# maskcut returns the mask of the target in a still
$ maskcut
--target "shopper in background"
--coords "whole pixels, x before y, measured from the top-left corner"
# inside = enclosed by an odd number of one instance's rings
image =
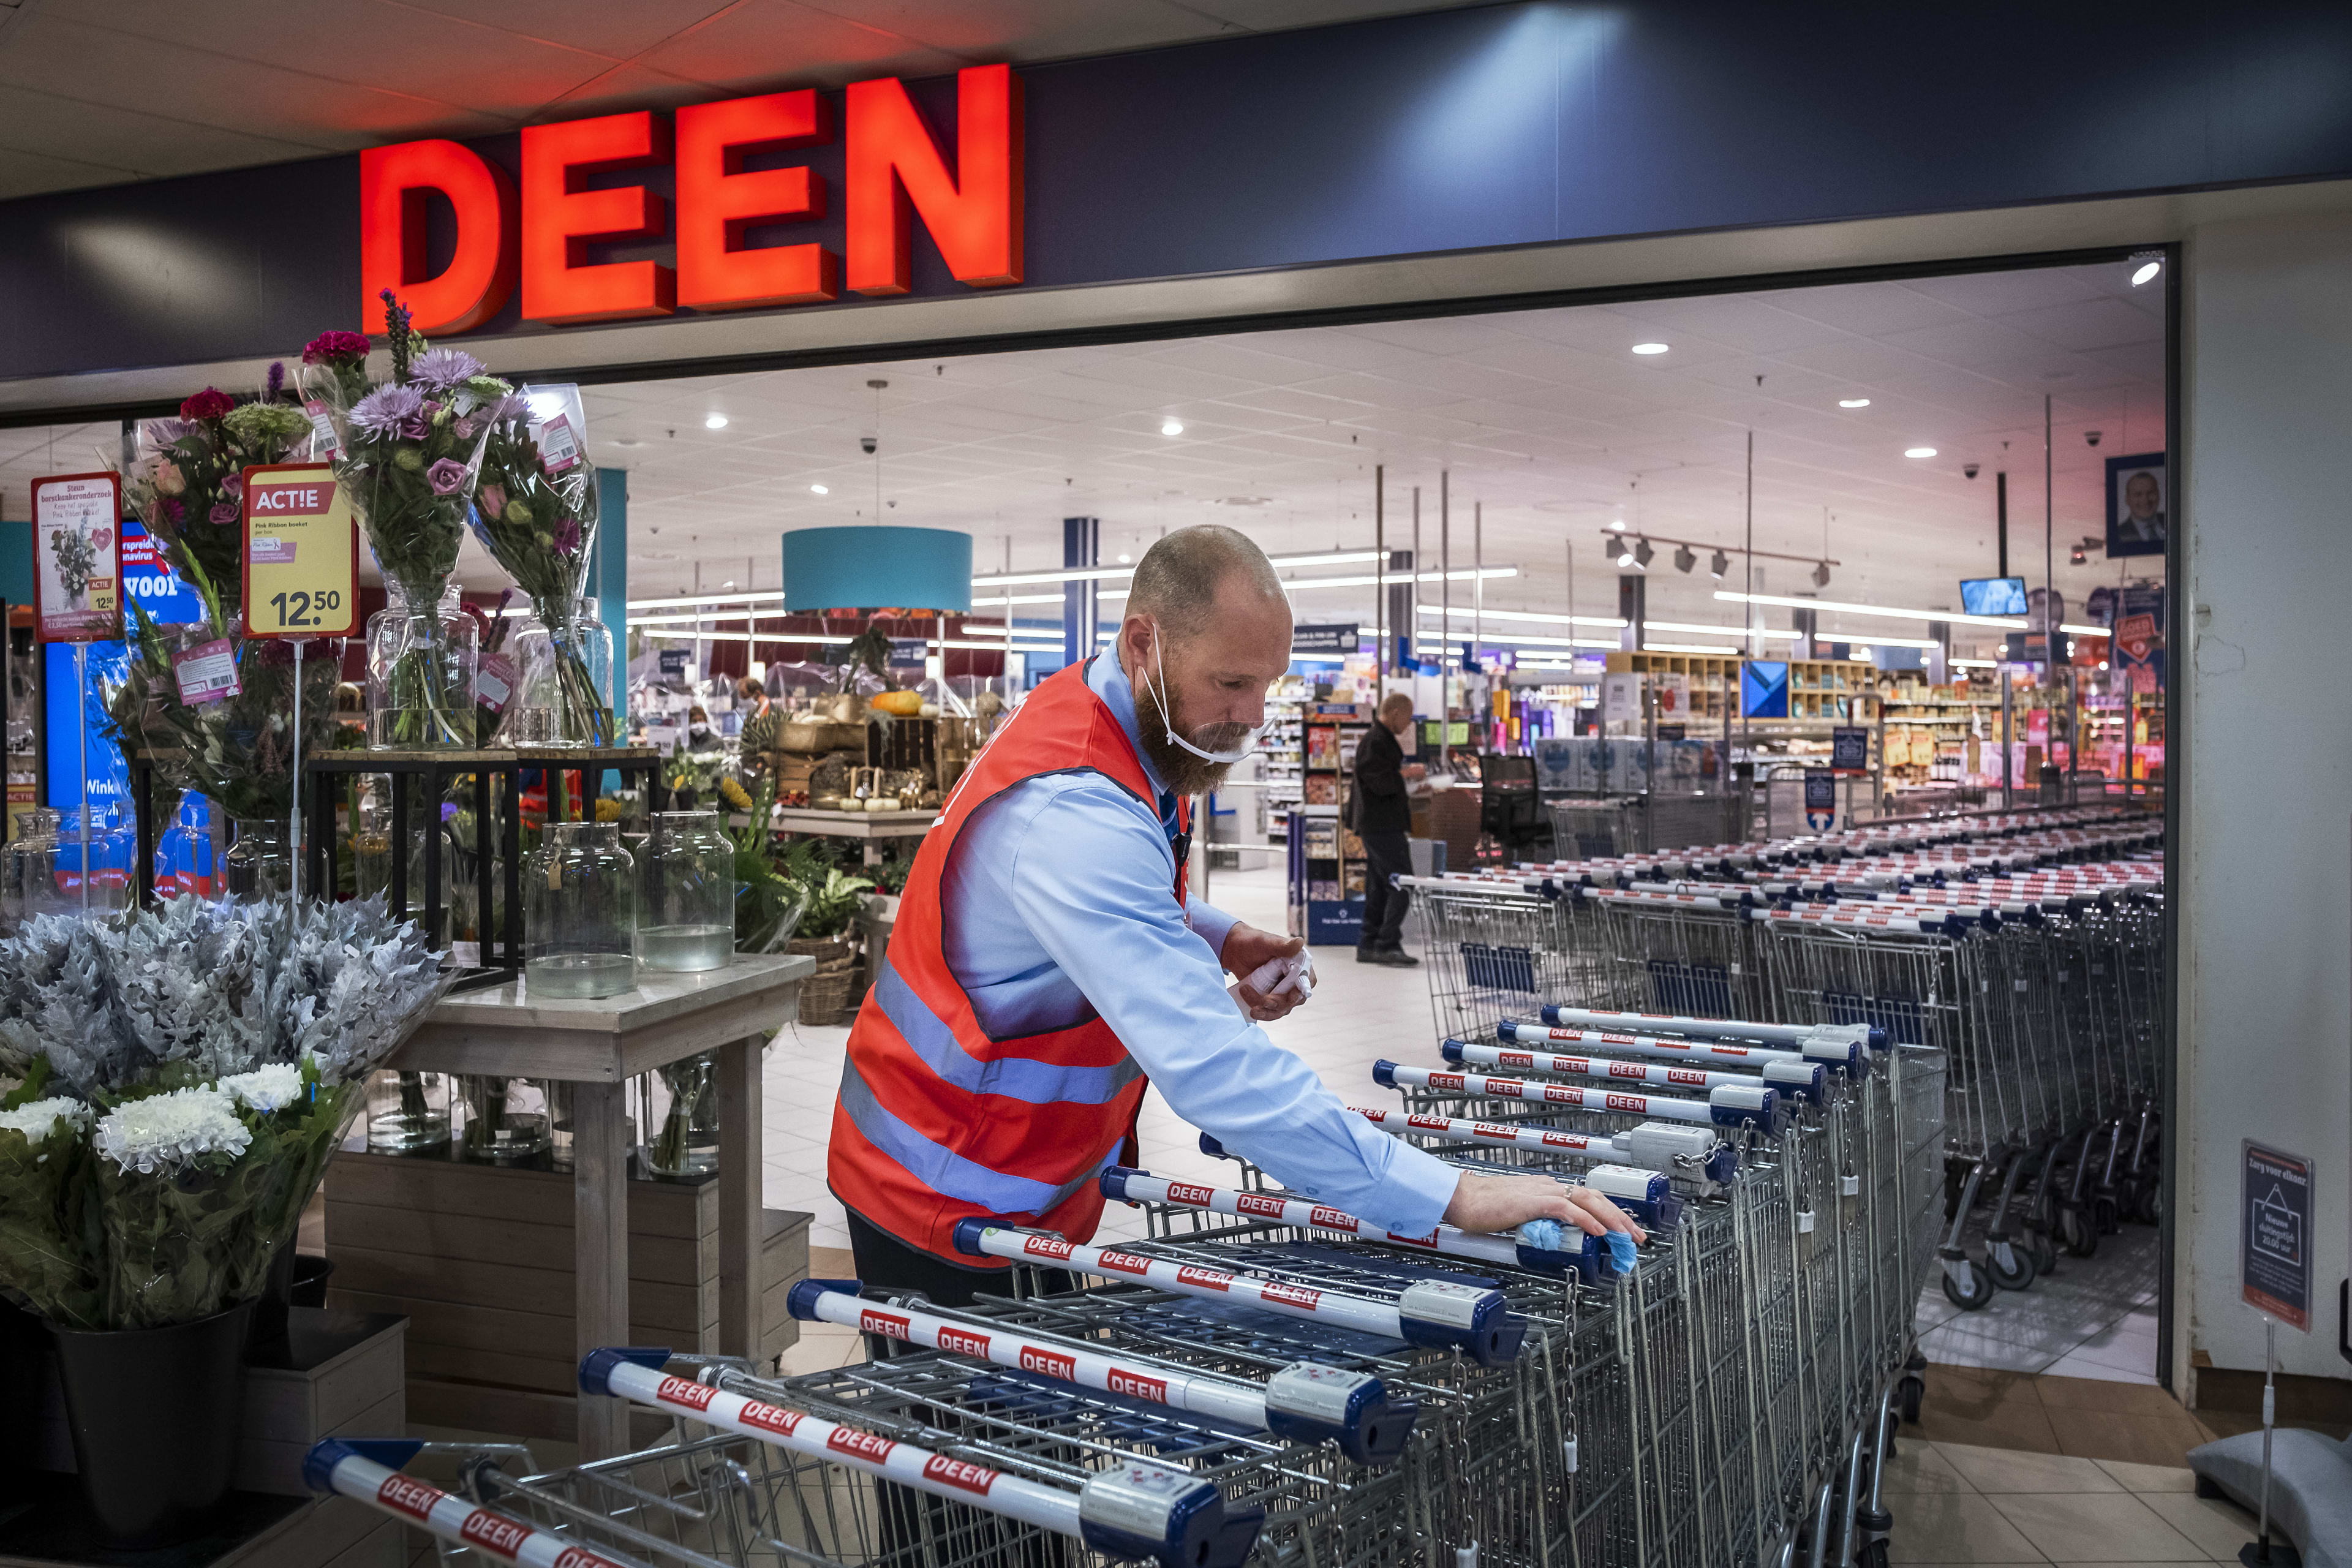
[[[1426,778],[1425,766],[1406,763],[1398,737],[1407,731],[1414,717],[1412,697],[1402,691],[1391,693],[1379,707],[1376,722],[1358,745],[1354,763],[1354,826],[1364,847],[1365,903],[1357,962],[1409,967],[1419,962],[1402,951],[1402,929],[1411,897],[1410,889],[1391,885],[1391,877],[1411,874],[1409,785]]]
[[[766,687],[759,679],[747,675],[737,681],[735,690],[736,702],[746,721],[766,711],[772,704]]]
[[[689,710],[688,728],[688,749],[689,752],[719,752],[724,749],[723,742],[711,726],[707,710],[698,703]]]
[[[1109,1163],[1135,1162],[1134,1130],[1148,1073],[1173,1111],[1303,1195],[1415,1236],[1445,1220],[1471,1231],[1507,1230],[1534,1217],[1642,1235],[1608,1200],[1538,1174],[1469,1174],[1372,1127],[1259,1026],[1298,1005],[1297,990],[1246,983],[1261,966],[1298,954],[1301,942],[1252,928],[1187,895],[1191,796],[1213,788],[1255,747],[1270,684],[1289,669],[1293,622],[1283,586],[1260,548],[1234,529],[1205,524],[1168,533],[1136,565],[1115,646],[1043,681],[965,773],[916,856],[887,955],[853,1025],[829,1146],[828,1185],[845,1205],[858,1277],[870,1288],[920,1290],[947,1305],[1009,1289],[1004,1265],[960,1253],[953,1235],[965,1217],[1091,1238],[1105,1204],[1097,1178]]]

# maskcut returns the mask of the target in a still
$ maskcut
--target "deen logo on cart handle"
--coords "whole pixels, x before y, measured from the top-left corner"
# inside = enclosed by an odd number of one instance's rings
[[[362,321],[372,334],[385,331],[380,291],[389,288],[412,309],[414,329],[431,337],[473,331],[495,317],[519,289],[522,320],[558,325],[834,301],[843,288],[872,298],[905,294],[911,289],[912,219],[919,216],[953,278],[971,289],[1018,285],[1024,279],[1024,109],[1021,79],[1001,63],[959,71],[952,163],[898,78],[852,82],[841,94],[843,255],[814,242],[747,247],[746,230],[824,218],[829,203],[825,180],[808,165],[747,170],[745,160],[833,142],[833,97],[805,89],[522,128],[518,176],[454,140],[424,140],[362,151],[360,164]],[[676,205],[644,184],[585,186],[604,174],[667,163],[674,169]],[[428,200],[439,196],[454,214],[454,247],[446,266],[429,269]],[[672,260],[587,261],[589,246],[672,239]]]

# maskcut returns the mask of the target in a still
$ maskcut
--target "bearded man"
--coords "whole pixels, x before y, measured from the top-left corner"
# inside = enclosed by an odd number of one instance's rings
[[[1539,1175],[1473,1175],[1381,1131],[1354,1113],[1261,1027],[1299,1004],[1297,988],[1251,986],[1246,978],[1303,945],[1241,922],[1187,895],[1192,796],[1214,789],[1265,725],[1266,689],[1289,668],[1293,617],[1282,585],[1262,551],[1242,532],[1214,525],[1182,529],[1158,541],[1136,568],[1116,645],[1044,680],[969,768],[921,846],[905,889],[887,957],[854,1023],[830,1139],[828,1184],[847,1209],[856,1270],[866,1286],[920,1290],[944,1305],[1009,1289],[1008,1264],[960,1252],[955,1229],[968,1218],[1090,1239],[1103,1209],[1102,1171],[1134,1159],[1132,1131],[1148,1078],[1175,1112],[1298,1194],[1403,1234],[1426,1234],[1443,1219],[1466,1230],[1504,1231],[1534,1217],[1642,1235],[1608,1200]]]

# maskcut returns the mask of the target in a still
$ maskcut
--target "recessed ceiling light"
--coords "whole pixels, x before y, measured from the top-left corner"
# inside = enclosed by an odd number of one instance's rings
[[[1178,420],[1172,417],[1164,420],[1160,427],[1160,433],[1165,437],[1175,437],[1183,433],[1184,426]]]
[[[813,483],[809,488],[812,493],[821,496],[829,494],[829,487],[821,483]]]
[[[1669,345],[1660,342],[1647,342],[1633,345],[1631,352],[1638,355],[1654,355],[1666,353],[1669,350]]]
[[[1235,507],[1262,507],[1271,504],[1272,498],[1258,496],[1229,496],[1216,499],[1213,504]]]
[[[2157,277],[2162,269],[2162,260],[2153,258],[2144,262],[2135,269],[2130,279],[2131,285],[2136,288],[2144,285]]]
[[[722,414],[713,413],[706,416],[705,425],[706,428],[715,430],[726,427],[729,423],[728,417]]]
[[[1117,558],[1118,563],[1122,564],[1131,563],[1131,557],[1129,553],[1122,552]]]
[[[642,439],[632,437],[616,437],[611,439],[608,444],[616,447],[628,448],[640,447],[645,444]]]
[[[1870,406],[1871,399],[1864,397],[1840,399],[1838,405],[1841,408],[1853,409]]]
[[[1905,456],[1911,458],[1929,458],[1937,455],[1937,449],[1932,447],[1922,446],[1906,449]]]
[[[1610,529],[1613,531],[1622,531],[1626,527],[1625,521],[1621,518],[1612,521],[1609,525]]]

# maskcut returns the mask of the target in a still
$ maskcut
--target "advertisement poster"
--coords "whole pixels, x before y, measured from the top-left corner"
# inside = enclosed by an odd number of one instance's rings
[[[41,478],[31,483],[39,639],[44,642],[90,642],[118,639],[122,634],[120,477],[110,472]]]
[[[2134,693],[2149,694],[2165,689],[2167,595],[2165,587],[2126,587],[2116,594],[2113,624],[2112,655],[2114,668],[2124,673]]]
[[[2166,453],[2160,452],[2115,457],[2105,459],[2105,553],[2111,558],[2133,555],[2161,555],[2166,549],[2168,507],[2168,470]]]

